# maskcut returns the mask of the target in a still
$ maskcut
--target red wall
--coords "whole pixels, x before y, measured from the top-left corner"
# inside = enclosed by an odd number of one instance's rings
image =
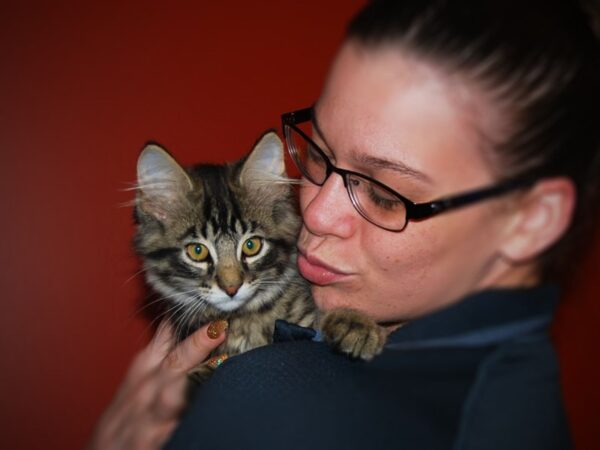
[[[328,63],[342,35],[345,22],[364,1],[337,0],[293,2],[269,1],[253,2],[150,2],[3,2],[0,9],[0,153],[3,250],[0,254],[3,312],[0,316],[1,375],[0,392],[0,449],[74,449],[82,447],[95,420],[112,395],[133,353],[147,341],[150,327],[138,312],[143,283],[129,245],[132,234],[131,208],[124,206],[134,195],[126,189],[134,182],[136,157],[144,142],[151,139],[164,143],[184,164],[202,160],[222,161],[242,155],[264,129],[278,126],[279,113],[310,104],[319,91]],[[595,283],[600,251],[595,251],[596,260],[587,265],[588,278],[578,284],[578,293],[563,310],[556,333],[564,369],[568,404],[581,449],[596,440],[593,420],[599,417],[600,396],[594,383],[600,376],[597,358],[598,288]]]

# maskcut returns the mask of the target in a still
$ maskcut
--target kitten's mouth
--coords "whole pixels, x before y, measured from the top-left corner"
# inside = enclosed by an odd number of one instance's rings
[[[229,312],[240,308],[249,303],[253,297],[256,290],[251,287],[249,287],[244,284],[233,297],[224,292],[219,288],[213,289],[206,300],[214,307],[223,311]]]
[[[245,304],[245,300],[241,298],[229,297],[227,295],[227,298],[223,297],[224,298],[215,298],[211,297],[208,302],[214,307],[220,310],[229,312],[237,309]]]

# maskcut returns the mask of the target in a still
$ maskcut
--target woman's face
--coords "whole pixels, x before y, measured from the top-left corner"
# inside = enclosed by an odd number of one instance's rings
[[[316,106],[316,117],[323,136],[316,138],[335,166],[363,173],[379,180],[414,202],[423,202],[495,183],[482,152],[482,130],[494,126],[493,110],[479,97],[432,67],[391,49],[367,49],[357,44],[346,43],[338,54],[322,95]],[[301,189],[300,200],[304,223],[299,239],[299,265],[301,273],[313,283],[313,293],[318,306],[323,310],[345,306],[364,311],[381,321],[400,321],[420,316],[451,303],[479,289],[511,283],[510,271],[497,251],[509,216],[495,199],[439,215],[421,222],[409,222],[403,232],[390,232],[377,227],[361,217],[352,205],[340,176],[334,173],[321,188],[306,182]]]

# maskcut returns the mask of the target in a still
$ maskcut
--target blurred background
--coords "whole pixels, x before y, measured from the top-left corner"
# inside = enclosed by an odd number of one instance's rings
[[[140,311],[144,283],[130,245],[133,232],[131,202],[137,155],[147,140],[163,143],[184,165],[200,161],[222,162],[243,156],[265,129],[279,126],[279,113],[307,106],[318,96],[327,67],[343,34],[345,24],[364,1],[348,0],[189,2],[122,1],[85,2],[5,1],[0,2],[0,192],[2,209],[0,267],[1,293],[0,328],[0,449],[75,449],[83,447],[98,416],[109,402],[133,354],[147,342],[152,330]],[[566,296],[553,331],[563,370],[565,399],[576,443],[580,449],[597,448],[600,411],[598,344],[600,340],[600,242],[596,239],[590,256]]]

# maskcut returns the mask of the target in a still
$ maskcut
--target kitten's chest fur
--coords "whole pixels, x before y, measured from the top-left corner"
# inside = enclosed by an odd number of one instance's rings
[[[317,310],[312,299],[308,284],[296,274],[279,298],[275,299],[269,308],[253,312],[247,312],[232,316],[228,318],[229,325],[226,341],[212,353],[216,355],[222,354],[235,355],[272,342],[275,322],[279,318],[303,326],[314,326],[317,319]]]

